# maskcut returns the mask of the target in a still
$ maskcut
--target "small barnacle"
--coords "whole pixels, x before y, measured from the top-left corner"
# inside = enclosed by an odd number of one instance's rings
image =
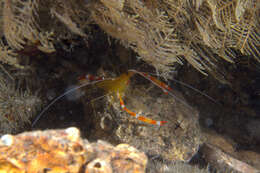
[[[0,139],[0,146],[1,144],[7,146],[11,146],[13,144],[14,140],[12,135],[6,134],[7,135],[3,135]]]
[[[71,141],[78,141],[80,137],[80,133],[78,129],[74,127],[70,127],[72,128],[68,128],[64,131],[67,133],[68,137]]]
[[[108,173],[112,173],[112,169],[110,164],[105,161],[98,158],[97,158],[87,165],[87,171],[92,172]]]

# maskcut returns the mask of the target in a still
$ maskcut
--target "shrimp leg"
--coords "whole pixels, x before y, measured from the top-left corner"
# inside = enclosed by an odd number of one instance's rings
[[[146,79],[148,80],[156,86],[160,88],[166,95],[169,95],[177,100],[190,109],[192,110],[194,109],[185,102],[185,101],[178,97],[173,94],[172,91],[173,89],[168,86],[168,85],[153,77],[146,73],[137,71],[132,69],[128,71],[133,72],[142,76]]]
[[[168,122],[166,121],[158,121],[150,119],[146,117],[140,115],[140,114],[132,112],[132,111],[127,108],[126,107],[122,98],[119,92],[118,91],[117,95],[120,101],[120,105],[122,109],[132,116],[133,116],[139,120],[149,124],[161,126],[165,124],[166,123]]]

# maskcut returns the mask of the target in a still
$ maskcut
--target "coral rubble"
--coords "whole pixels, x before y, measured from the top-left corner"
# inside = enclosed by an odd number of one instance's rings
[[[126,144],[120,144],[115,147],[103,141],[99,141],[96,143],[89,143],[87,140],[80,138],[80,134],[78,129],[73,127],[61,130],[52,130],[28,132],[21,133],[15,136],[9,135],[3,135],[0,139],[0,172],[44,172],[54,172],[59,173],[63,172],[78,173],[82,172],[89,173],[93,173],[97,172],[102,173],[120,173],[129,172],[141,173],[145,172],[147,159],[145,154]]]

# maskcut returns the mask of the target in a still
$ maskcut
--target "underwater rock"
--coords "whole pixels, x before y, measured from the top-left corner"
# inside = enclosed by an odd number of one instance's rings
[[[254,151],[245,150],[241,149],[239,151],[235,143],[231,139],[224,136],[219,135],[215,133],[211,132],[211,133],[204,134],[207,139],[207,140],[203,146],[201,147],[200,151],[202,154],[204,159],[219,170],[221,170],[226,166],[227,166],[237,171],[244,173],[258,173],[260,170],[260,165],[259,167],[260,159],[260,154]]]
[[[94,108],[89,108],[91,105],[87,103],[85,107],[85,112],[90,112],[89,109],[94,109],[97,114],[89,113],[86,116],[86,123],[90,118],[95,125],[93,129],[91,129],[90,139],[105,139],[112,143],[116,143],[118,141],[134,146],[150,156],[159,157],[172,161],[181,161],[188,162],[197,152],[200,146],[203,142],[201,135],[199,124],[199,115],[196,109],[188,105],[187,104],[181,94],[176,91],[175,94],[179,100],[174,99],[170,96],[163,93],[157,87],[151,87],[148,93],[148,89],[139,85],[134,87],[130,86],[130,88],[126,91],[124,99],[126,103],[126,107],[134,112],[155,120],[167,120],[167,123],[162,126],[152,125],[142,122],[121,109],[119,102],[112,94],[106,96],[109,99],[95,100]],[[111,110],[111,103],[113,107]]]
[[[44,172],[50,172],[59,173],[64,172],[75,173],[79,172],[92,173],[98,172],[102,173],[116,173],[131,172],[140,173],[144,172],[146,168],[147,158],[144,153],[140,152],[136,149],[126,144],[120,144],[115,147],[103,141],[99,141],[95,143],[90,143],[85,139],[81,139],[79,129],[72,127],[67,129],[26,132],[14,136],[9,134],[3,135],[0,139],[0,172]]]

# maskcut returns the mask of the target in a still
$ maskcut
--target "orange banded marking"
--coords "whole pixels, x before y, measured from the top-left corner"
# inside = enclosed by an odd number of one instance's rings
[[[156,85],[160,86],[165,94],[167,94],[169,93],[167,92],[172,90],[168,85],[163,82],[162,82],[156,78],[152,76],[150,76],[150,75],[143,72],[139,72],[144,76],[146,77],[150,80],[153,81]]]
[[[166,121],[159,121],[153,120],[149,118],[142,116],[140,114],[132,112],[132,111],[127,108],[126,107],[120,94],[121,93],[117,93],[117,95],[120,101],[120,105],[122,109],[126,111],[126,112],[132,116],[133,116],[139,120],[149,124],[155,125],[159,125],[160,126],[168,122]]]
[[[192,110],[194,109],[181,99],[176,96],[172,93],[172,89],[167,85],[159,80],[143,72],[140,72],[136,70],[132,69],[130,70],[128,70],[128,71],[136,73],[142,76],[153,83],[155,85],[160,88],[161,88],[164,93],[173,97],[177,100],[181,102],[182,104],[186,106]]]

